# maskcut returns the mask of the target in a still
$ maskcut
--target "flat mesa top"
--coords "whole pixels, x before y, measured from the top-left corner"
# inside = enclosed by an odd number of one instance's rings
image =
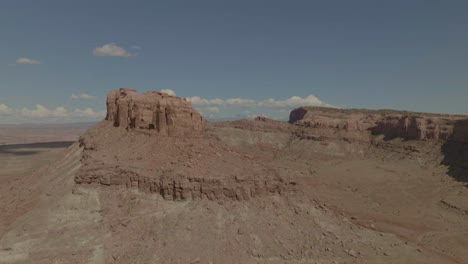
[[[294,110],[302,109],[307,111],[329,113],[354,114],[369,114],[392,115],[403,115],[412,116],[435,117],[460,118],[468,118],[468,115],[454,114],[433,113],[427,112],[416,112],[403,110],[383,109],[369,109],[349,108],[351,109],[343,108],[339,108],[316,106],[305,106],[294,109]]]

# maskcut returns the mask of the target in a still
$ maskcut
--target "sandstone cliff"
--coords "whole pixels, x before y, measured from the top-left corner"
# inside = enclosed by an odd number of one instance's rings
[[[121,89],[109,92],[106,103],[107,105],[107,113],[106,120],[113,121],[114,126],[135,129],[145,129],[154,130],[163,135],[176,136],[190,135],[194,132],[202,131],[206,122],[200,114],[192,108],[190,103],[184,99],[159,92],[148,92],[141,94],[137,94],[136,90],[132,89],[121,88]]]
[[[405,139],[428,140],[454,140],[462,142],[468,141],[468,133],[459,133],[468,129],[468,128],[457,128],[458,133],[454,133],[454,127],[467,118],[466,116],[423,113],[408,112],[404,111],[384,110],[339,109],[318,107],[301,107],[291,111],[289,122],[302,127],[329,129],[346,131],[348,133],[358,133],[363,139],[370,132],[375,135],[384,135],[385,139],[401,138]]]

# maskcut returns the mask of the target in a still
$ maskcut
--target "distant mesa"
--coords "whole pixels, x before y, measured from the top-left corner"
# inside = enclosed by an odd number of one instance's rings
[[[344,109],[329,108],[323,107],[300,107],[293,110],[290,114],[289,123],[295,124],[303,127],[337,129],[343,130],[351,132],[368,131],[375,135],[384,135],[386,140],[397,138],[421,140],[428,140],[432,139],[445,141],[450,139],[461,142],[468,142],[468,133],[464,133],[456,132],[463,129],[468,130],[468,126],[465,128],[458,128],[454,132],[454,126],[467,117],[459,115],[449,115],[389,110]]]
[[[163,135],[174,136],[185,136],[202,131],[204,129],[206,122],[199,112],[193,109],[190,103],[184,99],[164,93],[152,91],[140,94],[134,89],[122,88],[118,90],[113,90],[108,93],[106,104],[107,104],[107,111],[106,120],[113,121],[114,126],[130,129],[144,129],[153,130]]]

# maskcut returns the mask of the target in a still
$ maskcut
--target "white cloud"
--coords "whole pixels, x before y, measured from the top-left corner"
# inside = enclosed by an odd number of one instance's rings
[[[186,99],[194,105],[201,106],[217,105],[221,105],[225,104],[225,100],[221,99],[205,99],[198,96],[193,96],[195,97],[190,97]]]
[[[211,113],[220,113],[220,111],[219,107],[215,106],[211,106],[213,107],[208,107],[198,108],[197,110],[201,113],[205,115]]]
[[[312,95],[309,95],[309,96],[302,98],[298,96],[293,96],[288,99],[284,100],[267,99],[259,102],[260,107],[261,106],[272,107],[289,107],[310,106],[331,106],[323,102],[316,97]]]
[[[136,45],[132,45],[134,46],[131,46],[131,48],[137,50],[141,50],[141,47]]]
[[[228,105],[243,106],[249,106],[257,104],[257,101],[255,100],[249,99],[235,98],[225,99],[224,103]]]
[[[273,118],[283,119],[287,119],[291,110],[297,107],[304,106],[315,106],[334,107],[334,106],[324,102],[312,95],[310,95],[305,97],[295,96],[282,100],[274,99],[273,98],[260,100],[241,98],[235,97],[237,98],[219,99],[221,98],[208,99],[196,96],[185,98],[192,103],[193,107],[199,111],[208,118],[215,120],[249,118],[253,118],[258,115],[263,116],[269,116]]]
[[[82,110],[80,109],[75,109],[71,114],[72,116],[79,117],[104,117],[106,113],[103,111],[97,112],[95,111],[91,108],[86,108]]]
[[[221,110],[217,107],[216,106],[212,107],[207,107],[206,110],[210,112],[219,113],[220,111]]]
[[[312,95],[308,96],[303,98],[298,96],[293,96],[288,99],[282,100],[271,99],[259,100],[247,99],[239,98],[221,99],[217,98],[213,99],[205,99],[198,96],[190,97],[186,99],[196,106],[255,106],[264,107],[281,108],[288,107],[311,106],[324,106],[333,107],[333,106],[322,101]]]
[[[0,114],[7,114],[11,112],[12,110],[11,108],[4,104],[0,104]]]
[[[59,107],[55,108],[52,112],[52,115],[55,117],[67,117],[69,114],[67,109],[63,107]]]
[[[35,109],[32,109],[24,108],[19,111],[20,115],[28,117],[39,117],[37,118],[45,117],[49,116],[51,112],[49,112],[51,111],[42,105],[38,104],[37,104]]]
[[[81,121],[85,121],[96,120],[105,117],[105,111],[96,111],[91,108],[80,109],[76,109],[73,111],[71,111],[62,106],[57,107],[53,109],[50,109],[43,105],[37,104],[33,109],[27,108],[15,109],[8,106],[4,104],[0,104],[0,115],[6,117],[4,121],[10,121],[14,123],[23,122],[38,122],[57,121],[72,122],[77,120]]]
[[[130,57],[134,55],[130,53],[123,48],[114,43],[109,43],[104,45],[103,46],[97,47],[93,50],[93,54],[96,56],[106,56],[125,57]]]
[[[176,95],[175,91],[174,91],[170,89],[161,89],[160,92],[168,94],[173,96],[177,96]]]
[[[85,93],[80,93],[82,94],[72,94],[71,97],[73,99],[82,99],[86,100],[93,99],[96,97]]]
[[[40,61],[27,58],[26,58],[22,57],[24,58],[19,58],[16,60],[16,64],[28,64],[30,65],[35,64],[41,64],[41,62]]]

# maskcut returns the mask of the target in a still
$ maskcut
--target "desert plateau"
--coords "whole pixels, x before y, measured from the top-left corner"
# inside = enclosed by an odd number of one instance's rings
[[[379,1],[273,0],[173,0],[169,1],[129,0],[0,0],[0,264],[468,264],[468,1],[406,0]]]
[[[60,132],[56,142],[38,143],[5,144],[0,146],[0,263],[33,263],[37,264],[66,263],[100,264],[109,263],[206,263],[292,263],[340,264],[345,263],[468,263],[468,116],[424,113],[389,110],[344,109],[321,107],[299,107],[291,111],[289,121],[280,121],[260,116],[252,120],[208,122],[186,99],[160,92],[146,92],[139,95],[136,90],[123,88],[109,92],[106,102],[107,114],[105,119],[93,125],[76,140],[64,140]]]

